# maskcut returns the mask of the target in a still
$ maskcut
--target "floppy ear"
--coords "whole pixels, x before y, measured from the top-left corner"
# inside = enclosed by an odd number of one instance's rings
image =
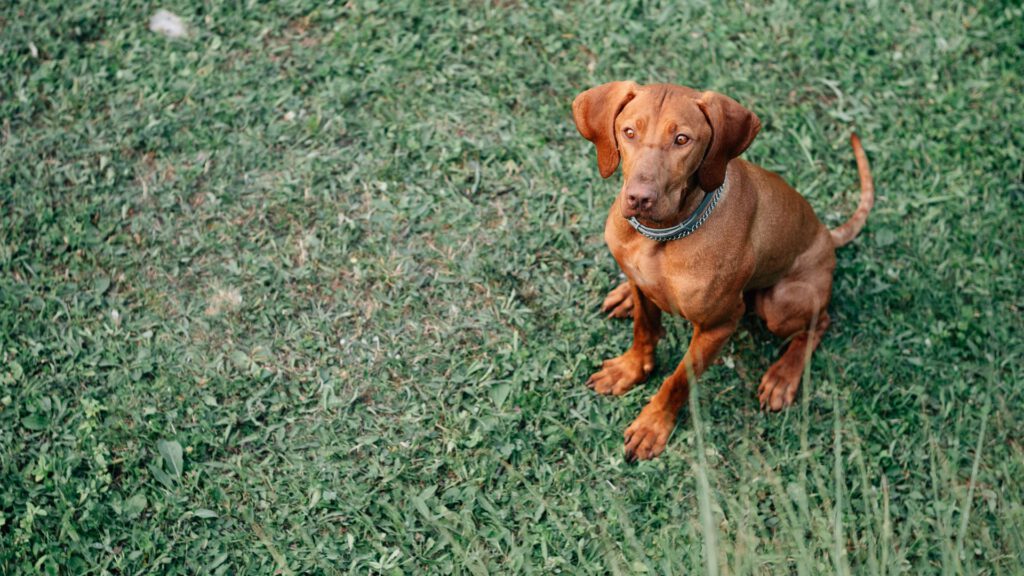
[[[715,92],[708,91],[702,93],[697,103],[712,129],[712,139],[707,149],[702,163],[698,170],[698,180],[702,190],[711,191],[719,187],[724,180],[728,162],[746,150],[758,133],[761,126],[759,118],[753,113],[731,98]]]
[[[573,115],[578,130],[583,137],[595,144],[597,152],[598,165],[601,176],[607,178],[614,173],[619,164],[620,158],[614,131],[615,119],[629,101],[633,99],[640,87],[633,81],[618,81],[604,84],[581,93],[574,100],[572,105]]]

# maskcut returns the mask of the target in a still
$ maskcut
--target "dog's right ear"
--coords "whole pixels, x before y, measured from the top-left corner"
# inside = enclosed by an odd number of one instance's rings
[[[604,84],[581,93],[574,100],[572,105],[573,115],[579,134],[596,145],[598,165],[601,176],[607,178],[614,173],[619,164],[620,158],[615,135],[615,119],[629,101],[634,98],[640,86],[633,81],[619,81]]]

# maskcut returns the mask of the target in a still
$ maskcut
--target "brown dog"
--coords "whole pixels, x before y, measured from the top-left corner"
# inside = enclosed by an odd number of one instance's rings
[[[649,459],[661,454],[689,392],[689,379],[698,377],[713,360],[750,305],[774,334],[791,341],[787,350],[762,378],[758,392],[762,407],[777,411],[793,403],[805,365],[829,324],[828,306],[835,263],[834,249],[851,241],[860,231],[874,202],[873,186],[865,154],[856,135],[851,136],[861,183],[860,205],[849,221],[830,232],[818,219],[808,202],[777,175],[738,158],[761,129],[757,116],[727,96],[673,85],[639,85],[633,82],[611,82],[581,93],[573,102],[573,114],[579,132],[596,146],[599,171],[607,179],[622,162],[623,184],[605,223],[605,240],[629,281],[612,290],[602,306],[614,316],[634,315],[634,342],[622,356],[608,360],[586,383],[601,394],[622,394],[647,378],[654,368],[655,346],[663,334],[661,311],[682,315],[694,324],[692,340],[682,361],[625,432],[626,459]]]

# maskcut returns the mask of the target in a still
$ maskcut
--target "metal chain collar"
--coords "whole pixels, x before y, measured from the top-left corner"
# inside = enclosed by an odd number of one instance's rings
[[[636,217],[632,217],[628,220],[637,232],[649,239],[661,242],[665,242],[686,237],[693,233],[707,220],[719,201],[725,188],[725,179],[722,184],[710,194],[706,195],[692,214],[683,221],[673,226],[666,228],[650,228],[640,223]]]

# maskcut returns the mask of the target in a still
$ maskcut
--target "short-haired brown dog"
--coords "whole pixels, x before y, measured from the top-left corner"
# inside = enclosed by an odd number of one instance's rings
[[[851,138],[861,183],[859,206],[849,221],[831,231],[821,223],[806,200],[776,174],[737,158],[751,143],[761,127],[756,115],[725,95],[665,84],[643,86],[629,81],[604,84],[581,93],[573,102],[573,116],[580,134],[596,146],[599,171],[606,179],[622,164],[623,185],[612,206],[605,225],[605,241],[628,280],[610,292],[602,307],[613,316],[634,315],[633,345],[620,357],[605,361],[586,383],[601,394],[622,394],[647,378],[654,368],[655,346],[663,334],[661,311],[681,315],[693,323],[693,335],[684,358],[624,433],[627,460],[655,458],[662,452],[688,395],[690,377],[698,377],[711,363],[748,308],[752,308],[774,334],[790,341],[788,348],[762,377],[758,393],[763,408],[779,411],[794,401],[805,365],[830,322],[827,307],[831,294],[836,248],[850,242],[864,226],[875,197],[866,156],[855,134]]]

